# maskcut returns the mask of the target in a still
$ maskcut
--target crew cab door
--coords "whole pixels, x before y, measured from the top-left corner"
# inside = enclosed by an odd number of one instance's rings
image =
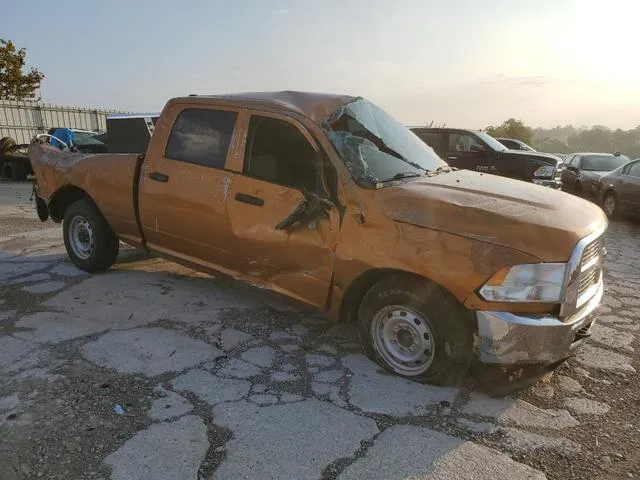
[[[141,172],[140,193],[140,218],[147,245],[151,249],[195,263],[210,266],[218,265],[222,256],[220,246],[225,240],[225,187],[228,183],[230,174],[224,170],[228,155],[235,140],[234,134],[239,112],[229,109],[221,109],[202,104],[184,105],[174,104],[166,109],[156,129]]]
[[[461,132],[451,132],[449,135],[446,156],[445,160],[451,165],[459,168],[494,174],[500,174],[499,161],[494,151],[487,146],[483,141],[471,133]]]
[[[232,237],[223,254],[223,263],[225,267],[256,279],[276,290],[318,307],[325,307],[333,270],[333,260],[339,232],[340,220],[337,208],[328,200],[327,183],[336,184],[336,174],[329,162],[323,163],[324,156],[304,127],[296,121],[273,114],[261,113],[247,116],[247,134],[242,164],[236,165],[228,197],[226,215]]]

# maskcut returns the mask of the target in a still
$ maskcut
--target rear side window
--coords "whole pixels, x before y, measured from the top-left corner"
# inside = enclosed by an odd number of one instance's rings
[[[433,148],[439,148],[442,143],[442,134],[436,133],[426,132],[428,133],[415,132],[417,136],[427,144]]]
[[[208,109],[189,108],[182,111],[179,115],[172,129],[166,149],[165,156],[170,159],[216,168],[224,168],[237,116],[236,112]]]

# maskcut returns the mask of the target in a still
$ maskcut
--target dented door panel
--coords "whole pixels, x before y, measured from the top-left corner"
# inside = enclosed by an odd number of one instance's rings
[[[333,266],[333,260],[339,229],[339,217],[337,209],[333,208],[327,213],[327,217],[320,217],[282,229],[276,227],[305,200],[302,191],[234,173],[226,205],[228,228],[232,236],[231,241],[224,246],[222,265],[227,269],[239,272],[246,277],[253,278],[259,283],[264,283],[303,302],[319,307],[325,307]]]

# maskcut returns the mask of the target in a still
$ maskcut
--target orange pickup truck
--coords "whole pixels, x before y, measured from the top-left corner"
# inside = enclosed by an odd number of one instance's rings
[[[481,362],[499,364],[553,364],[567,358],[588,334],[603,293],[603,236],[608,223],[601,209],[585,200],[521,181],[451,168],[422,140],[378,107],[360,97],[291,92],[178,97],[169,101],[159,117],[146,154],[78,154],[57,150],[39,136],[30,144],[30,158],[36,177],[36,202],[40,218],[61,222],[68,255],[79,268],[91,272],[106,270],[116,261],[120,240],[201,270],[228,274],[329,312],[334,319],[356,323],[366,354],[397,374],[439,384],[460,381],[475,354]]]

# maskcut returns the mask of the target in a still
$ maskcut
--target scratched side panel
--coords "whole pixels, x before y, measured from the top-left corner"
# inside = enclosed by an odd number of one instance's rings
[[[337,241],[339,222],[338,212],[334,208],[329,214],[329,218],[320,218],[304,224],[298,224],[280,231],[275,227],[292,212],[305,197],[297,190],[237,174],[234,174],[227,204],[227,219],[233,240],[225,246],[223,254],[223,265],[275,290],[317,307],[324,307],[326,300],[333,267],[333,258]],[[259,206],[237,201],[235,195],[246,195],[264,202]]]

